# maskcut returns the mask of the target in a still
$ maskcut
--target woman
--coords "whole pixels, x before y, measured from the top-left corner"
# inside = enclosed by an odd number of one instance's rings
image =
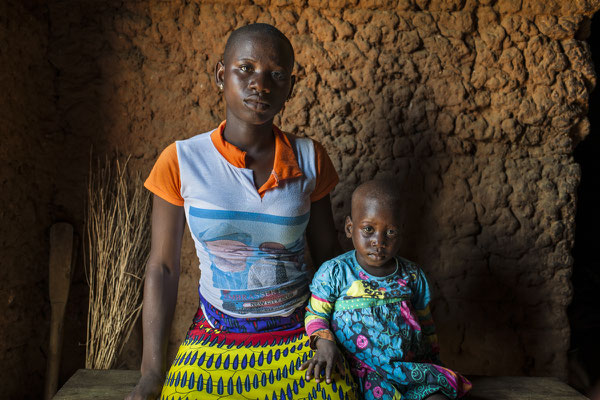
[[[291,94],[295,79],[292,74],[294,59],[292,44],[279,30],[267,24],[252,24],[234,31],[228,39],[222,61],[215,67],[215,80],[225,97],[227,118],[217,129],[171,145],[160,156],[145,185],[155,194],[152,221],[152,246],[145,283],[143,318],[144,339],[141,380],[127,399],[166,398],[208,399],[213,398],[267,399],[278,398],[355,398],[350,374],[335,375],[332,385],[321,385],[315,381],[307,382],[298,367],[312,356],[304,330],[303,320],[310,279],[304,259],[304,236],[305,232],[315,266],[337,254],[338,248],[329,195],[338,179],[329,157],[318,142],[285,134],[273,125],[273,120]],[[195,243],[201,270],[199,290],[200,306],[189,332],[165,378],[166,345],[176,300],[182,234],[186,218]]]

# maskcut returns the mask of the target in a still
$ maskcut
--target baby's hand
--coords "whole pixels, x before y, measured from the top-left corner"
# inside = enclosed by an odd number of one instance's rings
[[[334,342],[329,340],[320,338],[316,342],[317,350],[313,357],[301,365],[300,370],[306,369],[306,380],[309,381],[314,371],[315,381],[317,382],[321,382],[321,376],[324,368],[326,383],[331,383],[331,378],[333,367],[335,364],[341,372],[343,369],[343,359],[342,355]]]

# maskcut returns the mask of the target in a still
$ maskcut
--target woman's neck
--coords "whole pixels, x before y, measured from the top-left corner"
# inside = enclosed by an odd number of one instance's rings
[[[241,150],[250,154],[255,153],[260,153],[273,148],[274,140],[272,120],[264,124],[260,125],[249,124],[239,120],[234,117],[228,116],[226,125],[223,134],[224,139]]]

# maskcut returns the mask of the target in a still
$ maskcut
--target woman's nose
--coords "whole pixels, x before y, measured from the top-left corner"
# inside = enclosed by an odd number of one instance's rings
[[[254,90],[258,92],[266,93],[270,93],[269,78],[267,73],[255,72],[252,76],[249,83],[249,87]]]

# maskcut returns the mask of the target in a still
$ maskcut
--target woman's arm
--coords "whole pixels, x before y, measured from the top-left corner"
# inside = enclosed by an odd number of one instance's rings
[[[142,316],[143,334],[143,350],[140,381],[126,400],[153,399],[159,396],[163,384],[166,367],[166,355],[168,340],[176,302],[180,269],[180,259],[182,238],[184,229],[185,217],[183,207],[173,205],[155,195],[153,200],[151,249],[146,272],[144,291]]]
[[[311,257],[316,270],[324,262],[340,254],[342,250],[337,237],[337,233],[335,228],[331,206],[330,195],[326,196],[316,201],[311,204],[310,217],[306,230],[307,235],[307,239]]]

